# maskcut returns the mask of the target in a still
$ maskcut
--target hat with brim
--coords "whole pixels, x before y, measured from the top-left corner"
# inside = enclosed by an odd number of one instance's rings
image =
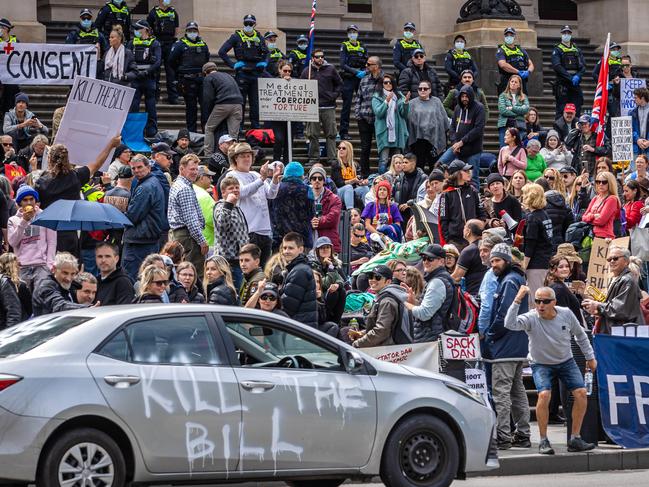
[[[271,295],[275,297],[276,298],[279,296],[278,291],[277,285],[273,283],[267,283],[264,287],[260,294],[260,298],[266,295]]]
[[[560,31],[560,33],[564,33],[567,32],[571,33],[573,32],[570,26],[569,25],[564,25]]]
[[[516,31],[515,28],[511,27],[507,27],[504,31],[505,36],[506,35],[508,34],[512,34],[516,35]]]
[[[582,260],[579,256],[573,245],[570,243],[561,243],[557,248],[556,256],[564,258],[570,263],[575,263],[582,264]]]
[[[374,268],[366,270],[364,273],[369,274],[373,274],[378,275],[387,280],[391,280],[393,277],[393,273],[391,269],[386,265],[381,264],[374,267]]]
[[[449,165],[447,171],[449,175],[455,174],[456,172],[464,170],[473,170],[473,166],[462,161],[458,159],[456,159]]]
[[[437,244],[432,244],[427,246],[424,250],[420,252],[420,256],[425,256],[429,258],[446,258],[446,251],[441,245]]]
[[[253,154],[253,158],[256,153],[248,143],[242,142],[234,145],[228,153],[228,158],[229,156],[230,163],[234,164],[236,157],[242,154],[249,153]]]

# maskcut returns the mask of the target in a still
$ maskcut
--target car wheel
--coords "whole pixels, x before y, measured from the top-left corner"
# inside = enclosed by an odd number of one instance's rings
[[[344,483],[345,479],[321,479],[319,480],[312,480],[290,481],[285,482],[291,487],[337,487]]]
[[[381,465],[381,478],[387,487],[446,487],[450,485],[456,476],[459,462],[459,448],[453,432],[443,421],[436,417],[428,415],[420,414],[407,418],[396,426],[389,436],[384,446]]]
[[[126,471],[124,458],[118,446],[112,438],[103,432],[89,428],[81,428],[66,432],[56,439],[47,450],[39,471],[37,486],[42,487],[60,487],[69,485],[88,486],[124,487],[126,483]]]

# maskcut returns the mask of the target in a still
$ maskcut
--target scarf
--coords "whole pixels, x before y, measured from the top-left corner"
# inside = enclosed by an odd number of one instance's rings
[[[395,114],[397,106],[397,95],[393,91],[394,95],[388,104],[388,106],[386,118],[386,122],[388,130],[388,142],[392,143],[396,142],[396,137]],[[383,91],[386,98],[390,92],[384,89]]]
[[[123,45],[119,45],[121,46],[117,50],[110,48],[106,53],[104,62],[106,70],[111,70],[111,77],[114,79],[119,80],[123,77],[124,71],[124,57],[125,49]]]

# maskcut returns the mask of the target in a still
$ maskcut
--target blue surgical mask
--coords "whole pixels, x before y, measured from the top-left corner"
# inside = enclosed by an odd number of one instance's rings
[[[562,34],[561,37],[562,42],[565,44],[567,44],[571,42],[572,36],[571,34]]]
[[[92,25],[92,20],[86,19],[84,19],[80,21],[80,24],[83,29],[89,29]]]
[[[513,44],[514,43],[515,37],[513,36],[505,36],[504,39],[505,43],[509,45]]]
[[[358,33],[354,32],[349,32],[348,35],[349,40],[354,41],[356,41],[358,37]]]
[[[112,3],[116,5],[117,5],[121,4],[122,0],[112,0]]]
[[[141,38],[142,36],[142,31],[140,30],[136,30],[134,33],[136,38]]]
[[[272,50],[276,48],[276,43],[274,42],[272,43],[268,42],[267,45],[268,49]]]
[[[615,58],[619,58],[621,54],[622,53],[618,50],[611,50],[610,53],[611,56]]]
[[[308,44],[306,43],[301,43],[297,45],[300,50],[306,50],[308,46]]]
[[[243,30],[246,34],[251,34],[254,30],[254,26],[246,25],[244,25]]]
[[[414,33],[410,31],[405,31],[404,30],[403,37],[408,40],[413,38],[414,37]]]
[[[186,37],[191,41],[195,41],[198,37],[198,33],[196,32],[187,32]]]
[[[163,0],[163,5],[165,6],[169,6],[171,4],[171,0]]]
[[[455,45],[455,49],[460,50],[464,50],[465,47],[465,43],[463,42],[456,42]]]

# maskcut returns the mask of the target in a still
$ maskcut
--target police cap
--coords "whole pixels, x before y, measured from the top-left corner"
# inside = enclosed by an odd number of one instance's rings
[[[139,20],[134,24],[134,28],[135,30],[146,29],[151,30],[151,28],[149,24],[146,20],[142,19],[140,20]]]
[[[244,17],[243,21],[244,25],[246,23],[251,23],[256,24],[256,17],[252,14],[248,14]]]
[[[347,28],[346,32],[353,31],[359,32],[359,30],[358,26],[354,24],[350,24]]]
[[[564,25],[560,31],[560,33],[568,32],[571,33],[573,32],[570,26],[569,25]]]
[[[273,37],[278,37],[278,34],[272,31],[269,31],[264,34],[264,38],[267,39]]]
[[[92,18],[92,13],[90,9],[86,8],[85,8],[80,11],[80,18],[82,18],[85,16]]]
[[[13,27],[13,26],[9,20],[5,18],[0,18],[0,27],[8,29],[12,29]]]
[[[305,34],[300,34],[302,35],[297,36],[297,40],[295,40],[299,43],[301,41],[307,41],[308,43],[308,39]]]
[[[620,44],[614,41],[611,41],[609,45],[609,49],[620,48],[621,48]]]
[[[416,27],[414,22],[406,22],[403,28],[405,29],[409,28],[415,30],[416,30]]]
[[[199,30],[199,27],[197,22],[195,21],[191,21],[186,24],[185,30]]]
[[[508,34],[512,34],[516,35],[516,30],[512,27],[508,27],[504,30],[504,34],[506,35]]]

